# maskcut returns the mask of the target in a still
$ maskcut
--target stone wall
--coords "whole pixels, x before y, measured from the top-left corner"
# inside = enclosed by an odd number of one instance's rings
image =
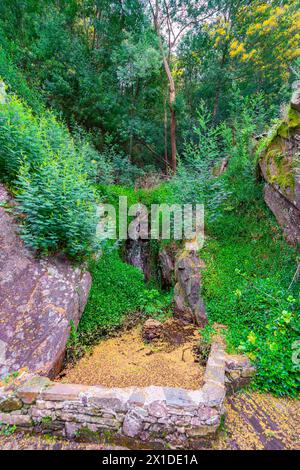
[[[99,386],[92,386],[56,383],[44,377],[31,375],[25,372],[15,379],[0,388],[0,422],[44,433],[58,434],[71,438],[83,436],[97,438],[103,437],[130,447],[151,445],[155,448],[167,446],[187,448],[193,447],[202,440],[212,438],[219,428],[224,411],[223,403],[225,396],[225,374],[227,358],[222,342],[217,341],[213,343],[207,364],[203,387],[195,391],[165,387],[129,388],[106,388]],[[251,367],[247,359],[246,366]]]

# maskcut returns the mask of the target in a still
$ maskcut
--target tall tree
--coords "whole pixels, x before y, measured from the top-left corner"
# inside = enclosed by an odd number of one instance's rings
[[[176,173],[177,161],[176,128],[177,127],[176,106],[176,89],[175,82],[172,71],[172,60],[178,44],[184,33],[196,25],[202,24],[206,20],[214,14],[215,10],[213,7],[216,2],[210,2],[190,0],[189,1],[177,0],[147,0],[152,17],[153,25],[157,35],[165,72],[167,77],[169,88],[168,92],[169,96],[170,120],[171,158],[170,165],[173,172]]]

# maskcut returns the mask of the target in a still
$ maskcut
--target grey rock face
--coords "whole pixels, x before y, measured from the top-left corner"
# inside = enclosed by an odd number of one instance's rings
[[[163,288],[171,288],[174,284],[175,257],[176,255],[176,247],[168,246],[170,247],[164,247],[159,254],[159,264],[161,272],[161,282]]]
[[[53,377],[60,371],[64,356],[66,344],[69,334],[71,320],[77,325],[85,306],[90,288],[91,282],[90,274],[72,266],[67,260],[57,258],[37,259],[32,252],[25,247],[17,232],[18,228],[12,216],[0,205],[0,359],[0,376],[27,367],[29,371]],[[10,202],[10,197],[4,186],[0,185],[0,203]]]
[[[184,250],[177,259],[175,267],[175,277],[177,282],[174,289],[175,311],[176,317],[187,323],[193,323],[200,326],[204,326],[207,322],[204,303],[201,294],[201,270],[203,264],[197,255],[193,252]]]
[[[283,196],[271,185],[267,184],[264,189],[264,193],[265,201],[268,206],[275,216],[279,225],[283,228],[283,232],[287,242],[294,245],[295,244],[300,243],[300,211]]]

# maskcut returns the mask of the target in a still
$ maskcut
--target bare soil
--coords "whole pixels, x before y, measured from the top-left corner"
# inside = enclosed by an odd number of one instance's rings
[[[204,370],[195,360],[193,349],[199,338],[199,331],[193,326],[189,325],[185,326],[174,320],[168,320],[164,325],[164,334],[162,339],[148,344],[144,343],[141,334],[141,324],[130,331],[121,332],[118,336],[102,340],[90,353],[85,355],[75,366],[69,366],[60,374],[59,381],[66,383],[77,383],[91,385],[100,385],[108,387],[123,387],[134,386],[145,387],[150,385],[176,387],[194,390],[198,389],[202,386]]]

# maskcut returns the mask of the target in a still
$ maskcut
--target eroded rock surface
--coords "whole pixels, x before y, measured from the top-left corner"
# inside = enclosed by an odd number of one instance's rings
[[[175,270],[176,285],[174,290],[175,312],[175,317],[187,323],[193,323],[202,327],[207,323],[207,318],[204,303],[201,294],[201,270],[204,266],[203,261],[199,259],[195,251],[183,250],[178,257],[176,261]]]
[[[176,245],[171,244],[166,246],[160,251],[159,256],[159,264],[161,275],[161,282],[162,288],[167,289],[174,285],[174,280],[175,262],[176,252],[177,248]]]
[[[17,370],[26,367],[33,372],[53,377],[60,371],[62,364],[70,328],[70,322],[78,323],[85,306],[90,288],[91,280],[90,274],[72,266],[67,260],[58,258],[36,259],[33,253],[26,249],[17,232],[17,226],[11,214],[6,211],[3,205],[11,199],[4,187],[0,185],[0,377]]]
[[[294,244],[300,243],[300,81],[295,83],[294,88],[293,97],[284,117],[272,134],[268,139],[259,161],[261,171],[266,182],[265,192],[265,201],[272,212],[283,229],[284,236],[289,243]]]

